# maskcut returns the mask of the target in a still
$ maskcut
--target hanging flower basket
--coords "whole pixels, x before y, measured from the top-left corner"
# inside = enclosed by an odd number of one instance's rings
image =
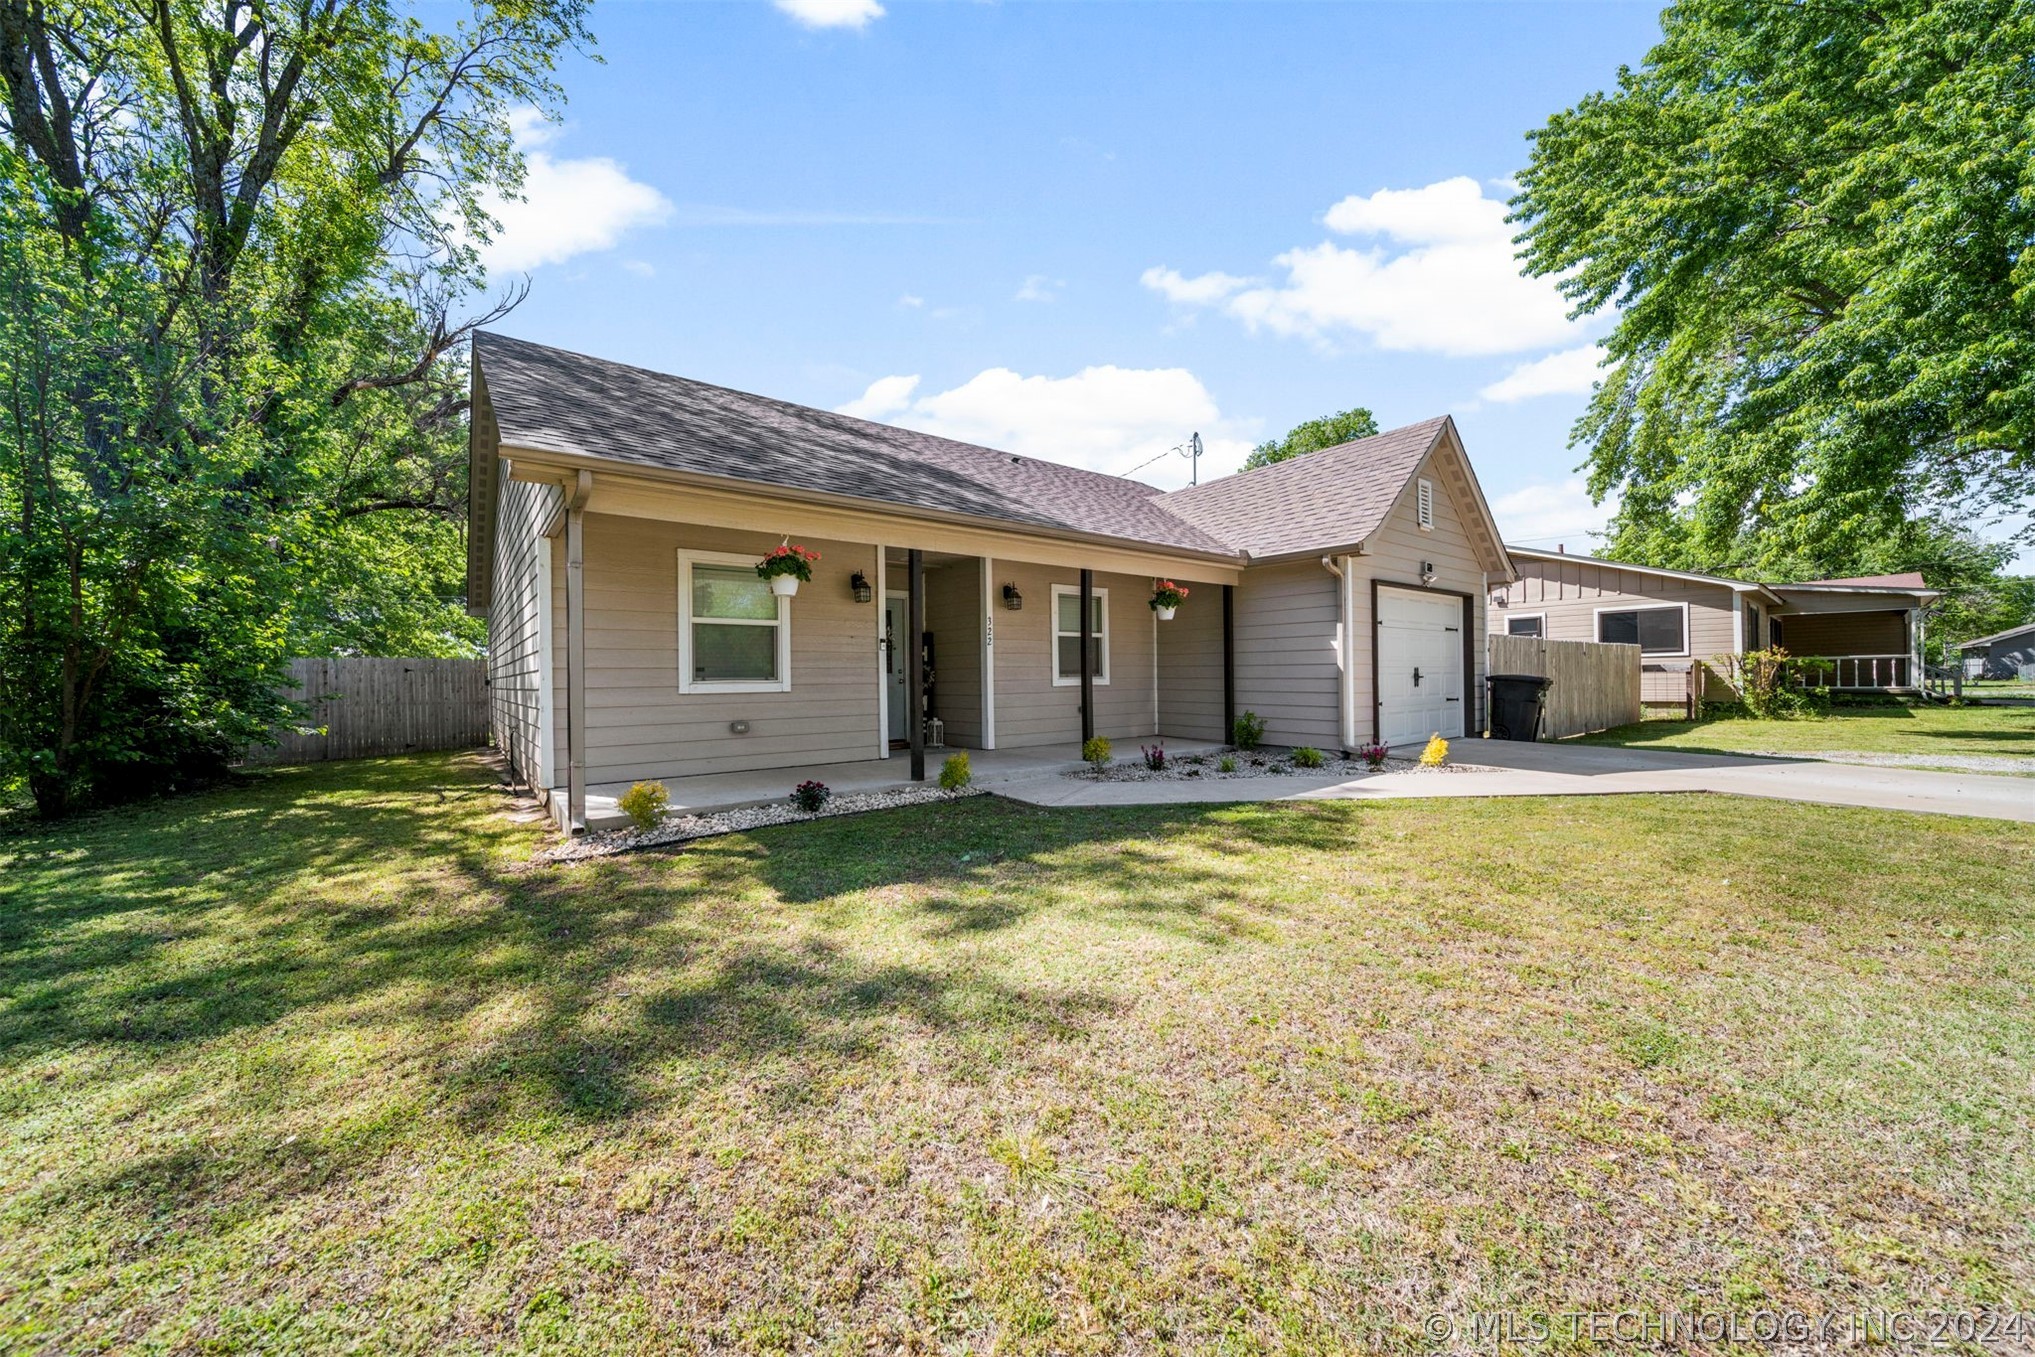
[[[1161,621],[1173,620],[1177,609],[1191,591],[1167,578],[1155,581],[1154,591],[1149,604]]]
[[[769,581],[773,594],[787,597],[796,595],[800,583],[812,579],[812,565],[821,558],[818,552],[787,542],[767,554],[755,567],[758,576]]]

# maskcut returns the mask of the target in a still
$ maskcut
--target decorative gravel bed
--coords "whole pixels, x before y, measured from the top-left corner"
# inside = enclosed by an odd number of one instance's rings
[[[645,832],[633,828],[592,832],[539,851],[531,860],[538,865],[572,863],[648,848],[764,827],[954,799],[983,794],[980,788],[946,791],[936,787],[919,787],[880,792],[835,795],[816,813],[807,813],[784,801],[706,814],[669,815],[657,828]]]
[[[1202,780],[1221,781],[1281,776],[1332,776],[1344,779],[1410,772],[1449,773],[1476,771],[1476,765],[1448,763],[1433,769],[1425,768],[1416,760],[1391,756],[1375,770],[1366,761],[1327,754],[1318,768],[1305,768],[1295,765],[1287,754],[1262,751],[1229,754],[1236,764],[1234,772],[1221,772],[1219,754],[1200,754],[1175,757],[1169,755],[1163,770],[1150,770],[1140,758],[1120,759],[1099,772],[1084,766],[1069,771],[1066,776],[1088,781],[1140,782]]]

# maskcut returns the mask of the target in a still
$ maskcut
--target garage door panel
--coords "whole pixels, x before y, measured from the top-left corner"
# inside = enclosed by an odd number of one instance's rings
[[[1435,732],[1454,739],[1465,732],[1464,605],[1460,598],[1382,587],[1378,592],[1378,694],[1380,734],[1385,743],[1394,745],[1423,740]]]

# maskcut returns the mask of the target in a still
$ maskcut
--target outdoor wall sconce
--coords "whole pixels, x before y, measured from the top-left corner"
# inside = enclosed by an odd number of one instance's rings
[[[1015,585],[1011,583],[1007,583],[1002,586],[1002,596],[1004,604],[1007,610],[1016,611],[1021,610],[1023,601],[1021,594]]]
[[[1420,578],[1423,586],[1431,586],[1437,577],[1436,569],[1431,561],[1421,561],[1420,566]]]
[[[873,600],[873,590],[871,584],[863,573],[858,570],[851,577],[851,590],[854,601],[858,603],[867,603]]]

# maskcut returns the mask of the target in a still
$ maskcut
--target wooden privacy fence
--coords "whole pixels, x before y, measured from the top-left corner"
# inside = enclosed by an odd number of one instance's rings
[[[1552,641],[1534,637],[1494,635],[1489,636],[1489,674],[1528,674],[1551,678],[1542,737],[1556,739],[1636,722],[1641,719],[1641,675],[1639,646],[1578,641]]]
[[[307,704],[304,714],[290,727],[279,729],[276,747],[250,749],[248,763],[291,764],[476,746],[486,742],[489,715],[483,659],[346,657],[295,659],[289,663],[290,684],[285,695]]]

